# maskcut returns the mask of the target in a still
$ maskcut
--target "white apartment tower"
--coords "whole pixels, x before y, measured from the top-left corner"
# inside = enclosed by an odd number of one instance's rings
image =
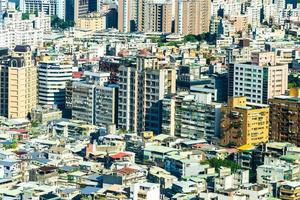
[[[68,61],[60,61],[51,60],[47,61],[40,61],[38,69],[38,96],[39,104],[43,105],[54,106],[60,108],[64,108],[65,104],[65,89],[67,81],[72,79],[72,64]]]
[[[254,64],[246,64],[233,64],[229,65],[229,71],[228,76],[229,86],[228,91],[230,97],[237,96],[246,96],[248,101],[252,103],[262,103],[266,104],[270,98],[284,94],[287,89],[288,71],[288,65],[263,66],[259,66]]]

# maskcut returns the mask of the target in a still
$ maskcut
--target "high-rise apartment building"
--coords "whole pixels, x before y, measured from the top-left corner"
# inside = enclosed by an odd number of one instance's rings
[[[247,101],[255,103],[267,103],[270,98],[280,95],[284,94],[287,89],[288,81],[288,65],[283,65],[267,66],[269,65],[260,66],[246,63],[244,64],[229,64],[228,83],[229,88],[228,91],[230,97],[237,96],[247,96]]]
[[[300,114],[300,100],[299,89],[295,88],[291,88],[289,96],[278,96],[273,98],[269,100],[270,110],[270,139],[274,141],[283,142],[288,142],[296,144],[298,146],[300,146],[300,130],[299,126]]]
[[[1,112],[0,110],[1,115],[10,118],[26,118],[31,111],[36,105],[37,99],[37,72],[32,59],[32,54],[30,46],[26,45],[17,45],[11,55],[3,60],[0,66],[1,76],[0,83],[1,87],[0,104]]]
[[[219,128],[221,111],[221,104],[211,102],[211,94],[199,95],[195,95],[184,93],[177,95],[170,95],[166,96],[163,100],[162,106],[163,110],[162,129],[162,133],[184,138],[197,139],[206,139],[209,141],[213,141],[219,137],[220,132]]]
[[[60,5],[57,4],[57,0],[46,0],[48,1],[40,0],[20,0],[20,10],[24,13],[28,12],[29,13],[42,12],[49,16],[52,16],[57,15],[57,9],[59,8],[61,9]]]
[[[211,1],[209,0],[176,0],[175,3],[175,32],[179,34],[187,35],[188,34],[192,34],[197,35],[202,33],[209,32],[210,23],[211,9]]]
[[[66,20],[66,4],[67,0],[56,0],[56,15],[61,19]]]
[[[137,12],[140,10],[141,10],[142,3],[141,5],[142,0],[119,0],[118,3],[118,30],[121,32],[132,32],[137,30],[138,26],[138,21],[140,17],[141,19],[140,13]]]
[[[172,30],[172,1],[168,0],[145,0],[143,1],[142,2],[142,6],[140,6],[140,8],[139,15],[141,18],[141,20],[139,20],[138,29],[139,31],[150,32],[169,32],[169,34]]]
[[[0,13],[4,12],[6,10],[8,2],[8,0],[0,0]]]
[[[144,53],[137,56],[136,66],[132,65],[123,65],[119,67],[119,109],[118,124],[119,128],[136,132],[145,131],[153,131],[156,133],[161,133],[162,111],[162,100],[165,94],[171,93],[175,93],[176,85],[175,81],[176,77],[176,73],[175,69],[170,68],[161,64],[155,56],[149,55],[148,53]]]
[[[98,73],[88,72],[85,74],[88,78],[84,81],[72,82],[72,118],[75,119],[85,121],[90,124],[101,126],[105,126],[113,124],[117,126],[118,110],[118,86],[113,84],[107,84],[109,73]]]
[[[262,104],[250,103],[246,102],[246,97],[232,97],[228,102],[228,104],[222,107],[221,130],[221,145],[230,145],[239,146],[247,144],[252,145],[256,145],[260,143],[264,143],[268,141],[269,129],[269,109],[268,105]]]
[[[57,61],[53,59],[49,56],[45,56],[39,63],[38,72],[38,98],[39,104],[43,105],[56,106],[62,109],[65,107],[65,89],[67,81],[72,79],[72,65],[71,61]]]
[[[4,16],[6,9],[7,11],[8,4],[8,0],[0,0],[0,24],[3,19],[3,15]]]
[[[74,21],[76,25],[77,22],[79,17],[80,17],[88,13],[89,11],[89,0],[74,0]]]
[[[262,10],[261,6],[259,6],[253,5],[255,6],[251,6],[247,8],[247,12],[248,24],[250,24],[252,28],[258,27],[260,24],[261,20],[260,17],[261,19],[261,14]]]

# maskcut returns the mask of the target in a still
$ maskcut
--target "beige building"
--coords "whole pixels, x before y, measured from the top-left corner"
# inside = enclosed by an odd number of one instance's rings
[[[83,29],[89,29],[94,31],[98,31],[106,29],[106,16],[102,13],[96,12],[92,12],[94,13],[89,13],[82,16],[78,18],[76,26]]]
[[[12,56],[8,57],[5,64],[1,65],[1,80],[0,84],[3,89],[1,93],[1,115],[5,116],[9,118],[26,118],[31,111],[36,105],[37,101],[37,70],[33,63],[31,50],[30,46],[24,45],[17,45],[12,53]]]
[[[265,65],[270,66],[268,65],[274,66],[276,63],[276,57],[275,52],[252,52],[251,55],[251,63],[256,65],[263,66],[267,66]]]
[[[235,29],[236,32],[243,31],[247,30],[248,26],[248,19],[246,15],[232,15],[234,16],[229,16],[229,20],[233,25]]]
[[[79,17],[80,17],[88,13],[89,9],[89,0],[74,0],[74,17],[75,25],[78,21]]]
[[[209,0],[176,0],[175,3],[175,32],[183,35],[192,34],[197,35],[202,33],[209,32],[211,13],[210,15],[211,7],[211,1]]]
[[[45,106],[39,106],[33,109],[32,108],[31,116],[31,120],[34,122],[43,123],[41,124],[46,124],[54,120],[58,120],[62,118],[62,111],[57,109]]]
[[[145,0],[139,8],[140,9],[139,14],[140,12],[139,19],[140,17],[138,28],[139,31],[148,32],[171,32],[172,26],[172,2],[169,0],[162,1],[154,0]]]
[[[271,66],[267,67],[268,73],[268,99],[275,97],[273,96],[278,96],[283,94],[287,91],[288,87],[288,65],[274,65],[276,66]]]

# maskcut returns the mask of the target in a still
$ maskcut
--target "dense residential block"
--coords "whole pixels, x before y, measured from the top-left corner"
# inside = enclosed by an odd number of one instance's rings
[[[219,137],[220,133],[219,125],[220,121],[221,109],[221,104],[211,102],[211,98],[210,95],[195,95],[184,93],[180,93],[177,95],[170,95],[165,97],[162,102],[163,111],[162,112],[162,132],[169,135],[174,136],[185,138],[198,139],[207,139],[208,141],[212,141]]]
[[[293,143],[299,146],[300,145],[299,132],[299,111],[300,99],[297,93],[298,89],[293,87],[290,91],[290,96],[277,96],[269,100],[270,108],[270,139],[274,141],[288,142]]]
[[[75,119],[85,121],[91,124],[100,126],[117,125],[118,113],[118,85],[109,84],[107,83],[109,74],[107,73],[98,74],[96,73],[88,73],[87,76],[90,76],[92,80],[88,80],[81,82],[76,82],[72,83],[72,118]]]

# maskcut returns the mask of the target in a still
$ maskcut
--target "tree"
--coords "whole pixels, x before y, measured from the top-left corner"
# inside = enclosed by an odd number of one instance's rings
[[[170,42],[169,42],[165,45],[168,46],[176,46],[182,43],[181,41],[172,41]]]
[[[26,20],[29,19],[30,13],[28,12],[24,13],[22,13],[22,20]]]
[[[242,169],[240,165],[237,165],[239,164],[230,160],[224,160],[216,158],[212,158],[206,161],[204,161],[204,164],[208,164],[211,166],[209,167],[214,167],[218,172],[221,167],[225,167],[230,168],[232,172],[236,172],[238,169]]]
[[[299,87],[300,87],[300,78],[298,76],[290,75],[288,77],[288,88]]]
[[[75,25],[74,21],[68,20],[65,21],[56,16],[52,16],[51,19],[51,27],[54,28],[65,30],[66,29],[74,26]]]
[[[184,41],[187,42],[197,42],[198,41],[195,35],[190,34],[185,36],[184,37]]]

